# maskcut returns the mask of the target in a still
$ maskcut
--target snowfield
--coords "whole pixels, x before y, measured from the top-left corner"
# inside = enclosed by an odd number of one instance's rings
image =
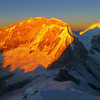
[[[99,28],[95,27],[97,28],[91,29],[89,30],[85,32],[85,33],[78,37],[80,41],[81,41],[84,46],[88,51],[88,53],[91,48],[92,50],[92,45],[91,41],[94,36],[99,35],[100,35],[100,28]],[[93,50],[94,54],[89,53],[91,54],[88,56],[91,56],[94,61],[99,64],[100,64],[100,53],[99,53],[95,50]]]
[[[15,95],[15,97],[13,94],[12,98],[10,94],[10,97],[8,94],[8,97],[1,99],[0,100],[100,100],[100,97],[96,97],[96,96],[89,95],[81,91],[74,88],[75,84],[74,85],[71,81],[63,82],[50,81],[48,84],[43,84],[39,85],[41,84],[37,85],[40,87],[28,88],[26,89],[23,94],[20,95],[20,92],[19,95]]]

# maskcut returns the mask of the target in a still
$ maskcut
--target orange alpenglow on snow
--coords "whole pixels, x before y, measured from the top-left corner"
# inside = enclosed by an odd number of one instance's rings
[[[80,31],[80,35],[84,34],[86,32],[91,29],[93,29],[97,27],[100,28],[100,22],[97,23],[92,25],[88,28],[85,30],[81,32]]]
[[[32,71],[40,65],[46,68],[48,67],[59,58],[68,45],[73,42],[74,38],[71,36],[74,35],[71,30],[69,25],[55,18],[47,19],[44,17],[37,17],[35,18],[30,18],[26,20],[18,22],[6,28],[0,28],[0,50],[3,51],[4,59],[2,67],[5,68],[9,65],[10,65],[10,71],[13,71],[17,69],[17,68],[22,69],[24,69],[24,72],[27,72]]]

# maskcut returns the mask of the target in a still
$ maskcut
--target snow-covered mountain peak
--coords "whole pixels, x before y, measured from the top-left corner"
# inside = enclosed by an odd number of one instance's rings
[[[47,68],[60,57],[62,53],[74,40],[73,36],[76,34],[72,33],[70,26],[66,23],[60,20],[55,18],[47,19],[44,17],[37,17],[35,18],[30,18],[26,20],[18,22],[8,27],[4,28],[0,28],[0,49],[3,53],[4,57],[4,59],[2,67],[5,68],[9,65],[11,65],[10,70],[11,71],[13,71],[17,69],[18,68],[22,70],[23,69],[27,72],[32,71],[40,65],[44,67],[45,68]],[[20,62],[15,62],[18,61]]]
[[[100,28],[100,22],[97,23],[93,24],[89,27],[83,31],[80,32],[80,36],[81,35],[92,29],[97,28],[95,27]]]

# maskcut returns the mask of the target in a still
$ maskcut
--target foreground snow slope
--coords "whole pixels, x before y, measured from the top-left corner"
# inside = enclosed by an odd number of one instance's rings
[[[100,98],[95,96],[89,95],[74,88],[75,87],[75,83],[74,85],[73,83],[69,81],[67,82],[63,82],[49,81],[48,84],[38,84],[40,85],[33,88],[29,88],[25,90],[24,94],[15,95],[12,96],[10,95],[11,96],[7,95],[9,96],[5,98],[1,98],[4,100],[6,100],[6,99],[7,98],[7,100],[96,100],[100,100]]]

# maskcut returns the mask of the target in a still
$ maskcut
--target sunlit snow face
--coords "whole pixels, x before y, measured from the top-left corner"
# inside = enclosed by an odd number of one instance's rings
[[[93,29],[97,27],[100,28],[100,22],[95,24],[94,24],[90,26],[90,27],[85,30],[81,32],[80,31],[80,35],[84,34],[86,32],[91,29]]]
[[[1,29],[1,33],[2,32],[0,35],[1,39],[0,43],[1,43],[0,49],[3,50],[4,59],[3,63],[4,62],[2,67],[5,68],[9,65],[11,66],[9,71],[13,71],[17,69],[17,68],[26,70],[24,71],[26,72],[31,71],[38,67],[40,65],[46,68],[48,67],[61,56],[62,53],[70,43],[72,43],[74,39],[70,36],[73,35],[69,26],[69,25],[59,20],[54,18],[50,19],[47,19],[43,17],[40,17],[36,18],[31,18],[21,22],[17,23],[14,24],[7,28]]]

